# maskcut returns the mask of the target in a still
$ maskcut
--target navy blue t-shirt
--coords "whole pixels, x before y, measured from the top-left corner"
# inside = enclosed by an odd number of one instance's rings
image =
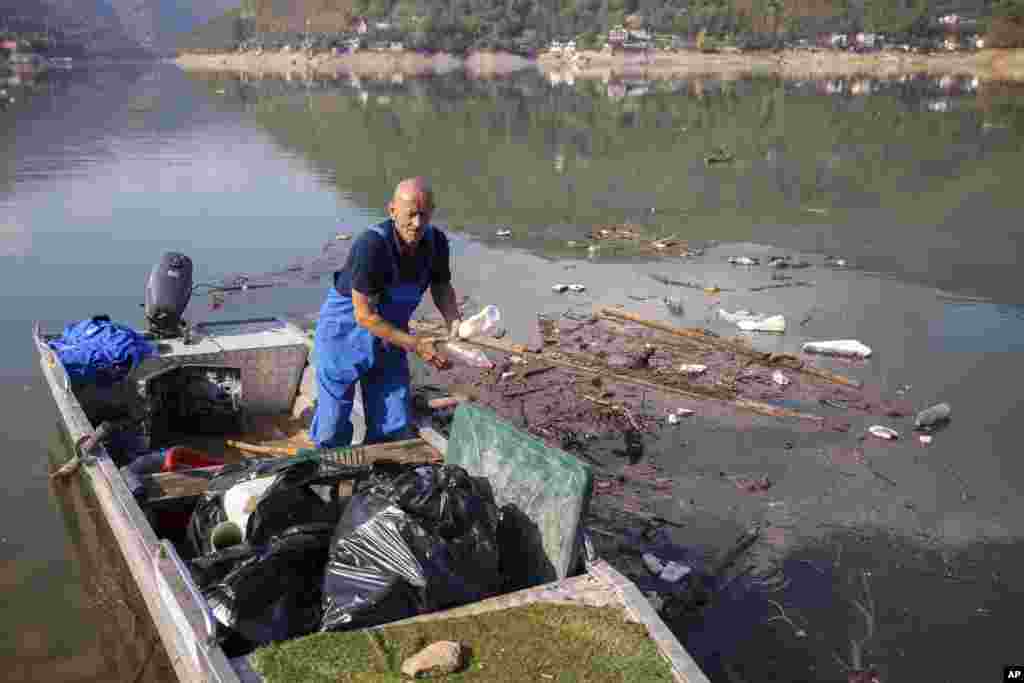
[[[440,230],[433,227],[433,255],[429,254],[430,245],[426,238],[421,239],[413,256],[405,258],[401,257],[394,233],[393,221],[389,220],[380,225],[386,229],[386,238],[369,229],[364,232],[355,240],[344,266],[334,276],[335,287],[339,294],[350,297],[352,288],[369,296],[380,294],[386,289],[401,282],[415,282],[421,280],[421,274],[429,267],[431,272],[428,281],[430,285],[450,283],[451,279],[449,245],[446,235]]]

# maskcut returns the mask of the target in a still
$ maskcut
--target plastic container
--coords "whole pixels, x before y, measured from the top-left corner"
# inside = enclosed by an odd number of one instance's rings
[[[951,415],[951,406],[947,403],[940,403],[924,410],[917,414],[914,425],[914,430],[927,431],[949,420]]]
[[[223,500],[224,510],[228,520],[236,524],[242,532],[244,539],[248,518],[254,510],[259,499],[276,480],[277,476],[268,476],[241,482],[233,486],[225,492]]]
[[[824,341],[808,342],[803,345],[802,350],[806,353],[814,353],[852,358],[868,358],[872,353],[871,348],[856,340],[837,340],[833,341]]]
[[[458,330],[458,336],[461,338],[467,338],[480,335],[488,334],[496,330],[501,319],[500,311],[496,306],[488,305],[478,313],[461,323]]]
[[[445,342],[438,345],[440,351],[452,360],[474,367],[486,369],[491,369],[495,367],[493,362],[481,351],[453,342]]]

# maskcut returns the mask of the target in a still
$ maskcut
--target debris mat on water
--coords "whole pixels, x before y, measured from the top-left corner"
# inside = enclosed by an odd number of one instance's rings
[[[758,352],[742,340],[721,338],[699,330],[686,330],[686,337],[625,319],[596,315],[582,318],[538,316],[543,346],[536,354],[505,340],[477,339],[497,364],[493,370],[457,367],[441,372],[426,368],[426,382],[469,397],[557,447],[580,436],[599,436],[627,431],[648,432],[670,423],[669,416],[682,408],[702,416],[743,421],[760,416],[796,419],[815,429],[831,429],[843,423],[822,406],[845,405],[844,414],[869,414],[883,406],[880,397],[868,396],[850,380],[815,368],[799,357]],[[438,322],[416,321],[413,328],[422,334],[437,330]],[[788,384],[781,385],[772,378],[779,367],[787,370]],[[697,375],[679,369],[693,364],[707,367]],[[837,378],[850,384],[829,381]]]

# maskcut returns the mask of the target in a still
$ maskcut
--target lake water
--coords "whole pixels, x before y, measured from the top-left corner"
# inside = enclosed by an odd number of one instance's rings
[[[650,456],[679,481],[678,496],[649,503],[650,511],[688,525],[673,540],[721,549],[749,522],[774,529],[759,556],[785,564],[789,581],[775,599],[798,626],[768,620],[776,612],[739,609],[690,632],[688,645],[709,669],[730,667],[749,680],[844,680],[833,652],[848,660],[849,640],[863,638],[863,623],[852,603],[863,571],[870,572],[878,619],[864,658],[890,680],[995,680],[1005,665],[1021,662],[1016,625],[1024,603],[1024,462],[1020,457],[1019,353],[1024,346],[1020,165],[1024,155],[1024,88],[959,78],[785,82],[772,79],[552,82],[533,72],[487,82],[462,78],[321,81],[190,77],[168,64],[128,64],[69,71],[4,86],[15,100],[0,113],[0,328],[5,482],[0,508],[0,580],[4,589],[0,658],[10,681],[160,680],[168,675],[122,568],[100,550],[113,544],[79,492],[54,493],[46,480],[48,454],[62,448],[54,411],[29,338],[33,321],[50,330],[98,312],[139,325],[145,276],[164,249],[189,253],[201,282],[243,273],[275,276],[305,266],[286,286],[233,296],[216,312],[197,298],[189,309],[195,320],[316,311],[326,284],[309,277],[337,231],[356,231],[377,220],[397,179],[418,173],[432,177],[440,208],[434,220],[452,233],[457,290],[502,307],[512,339],[529,338],[538,312],[564,312],[571,304],[549,286],[572,279],[589,288],[572,305],[626,303],[640,315],[667,318],[656,298],[641,304],[626,297],[681,296],[687,313],[672,322],[733,332],[708,316],[717,306],[778,312],[805,323],[782,338],[754,339],[762,349],[794,350],[808,338],[858,338],[874,347],[877,356],[863,367],[845,368],[892,396],[902,387],[915,408],[949,400],[955,419],[926,450],[909,437],[890,447],[863,442],[868,462],[892,484],[829,457],[856,444],[857,431],[879,420],[909,433],[909,422],[878,417],[843,435],[795,435],[770,424],[742,430],[709,420],[657,439]],[[582,239],[594,225],[634,222],[652,236],[675,236],[708,247],[698,260],[652,260],[607,250],[593,258],[567,241]],[[771,280],[766,269],[731,269],[727,255],[783,253],[821,263],[826,254],[846,257],[855,268],[806,270],[815,287],[748,291]],[[775,483],[770,497],[726,496],[718,472],[768,474]],[[668,291],[652,273],[734,289],[711,303],[701,291]],[[493,237],[498,227],[513,229],[511,241]],[[730,163],[706,164],[717,149]]]

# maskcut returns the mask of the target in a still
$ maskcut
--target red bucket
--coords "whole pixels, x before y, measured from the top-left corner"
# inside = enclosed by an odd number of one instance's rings
[[[178,446],[166,449],[164,462],[161,468],[163,472],[169,472],[189,469],[220,466],[225,464],[224,460],[209,455],[205,453],[191,448]]]

